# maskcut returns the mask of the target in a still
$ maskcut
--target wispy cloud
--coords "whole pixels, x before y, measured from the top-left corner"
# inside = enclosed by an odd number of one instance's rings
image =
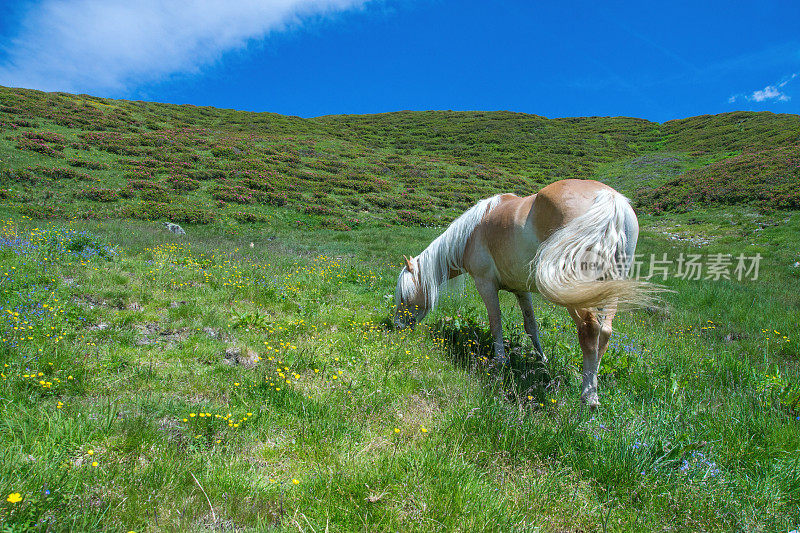
[[[774,86],[766,86],[764,89],[755,91],[747,99],[758,102],[762,102],[768,100],[787,101],[791,98]]]
[[[270,32],[283,30],[301,23],[306,17],[329,15],[366,4],[369,0],[240,0],[233,2],[220,2],[213,0],[188,0],[169,2],[154,0],[45,0],[29,7],[23,16],[16,36],[4,38],[5,59],[0,60],[0,85],[75,92],[123,91],[141,83],[154,82],[176,73],[195,72],[219,59],[225,52],[243,48],[250,42],[266,37]]]
[[[774,85],[768,85],[762,89],[754,91],[750,94],[738,94],[729,96],[728,103],[735,103],[737,100],[744,99],[755,102],[765,102],[769,101],[784,102],[788,102],[792,97],[787,95],[782,89],[791,81],[800,75],[800,73],[795,73],[785,78],[780,82]]]

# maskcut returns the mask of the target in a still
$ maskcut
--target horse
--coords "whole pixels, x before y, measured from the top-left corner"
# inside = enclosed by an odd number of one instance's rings
[[[533,195],[522,197],[512,194],[500,194],[480,201],[461,215],[417,257],[407,257],[396,284],[394,322],[397,328],[413,327],[435,307],[443,283],[464,273],[471,275],[487,310],[494,349],[494,363],[501,366],[509,361],[505,353],[498,290],[514,293],[522,312],[524,329],[536,351],[544,358],[532,304],[532,292],[536,291],[547,300],[567,309],[576,326],[583,357],[581,400],[591,407],[599,406],[597,372],[612,332],[612,321],[618,310],[652,305],[657,286],[628,278],[639,233],[638,220],[627,198],[609,186],[593,180],[566,179],[549,184]]]

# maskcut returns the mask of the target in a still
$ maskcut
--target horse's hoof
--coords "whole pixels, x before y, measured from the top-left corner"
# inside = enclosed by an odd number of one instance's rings
[[[582,401],[589,409],[594,410],[598,408],[600,404],[599,399],[596,394],[594,394],[581,398]]]
[[[510,357],[506,356],[495,356],[490,365],[491,367],[496,368],[501,368],[505,366],[510,363]]]

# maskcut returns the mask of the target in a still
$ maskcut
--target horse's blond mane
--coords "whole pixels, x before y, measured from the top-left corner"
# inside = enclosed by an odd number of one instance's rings
[[[414,259],[418,274],[417,281],[424,293],[428,310],[432,309],[438,301],[441,285],[448,279],[448,275],[451,270],[463,270],[463,257],[468,239],[476,227],[487,213],[493,209],[500,201],[500,194],[480,201],[461,215],[438,237],[422,252]],[[398,293],[406,297],[414,290],[414,279],[410,276],[401,275],[401,281],[398,285]]]

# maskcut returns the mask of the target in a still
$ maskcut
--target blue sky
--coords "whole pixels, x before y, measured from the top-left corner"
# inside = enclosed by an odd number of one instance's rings
[[[24,0],[0,3],[0,85],[67,91],[103,96],[273,112],[308,117],[328,114],[385,112],[406,109],[511,110],[548,116],[633,116],[657,121],[737,110],[767,110],[779,113],[800,113],[800,1],[723,2],[571,2],[439,0],[265,0],[159,2],[154,0]]]

